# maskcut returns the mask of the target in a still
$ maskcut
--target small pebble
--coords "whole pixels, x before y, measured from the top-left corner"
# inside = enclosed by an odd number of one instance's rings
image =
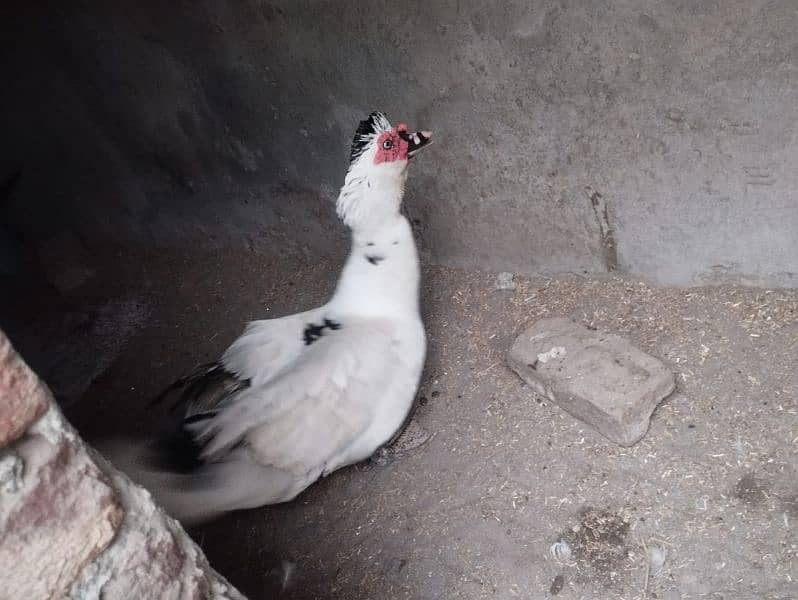
[[[565,580],[563,574],[558,574],[554,579],[551,584],[549,591],[552,596],[558,595],[562,591],[564,587]]]
[[[495,289],[500,290],[506,290],[511,291],[516,289],[515,274],[508,272],[502,272],[498,274],[496,281]]]
[[[649,572],[652,577],[658,577],[662,572],[666,560],[667,554],[665,549],[658,546],[652,546],[648,548]]]
[[[550,550],[551,556],[561,562],[566,562],[570,559],[572,552],[570,545],[564,540],[560,540],[551,545]]]

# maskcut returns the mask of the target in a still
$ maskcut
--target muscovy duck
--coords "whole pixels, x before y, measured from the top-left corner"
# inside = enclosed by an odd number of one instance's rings
[[[172,405],[173,419],[160,437],[121,461],[133,478],[145,485],[172,515],[188,523],[205,520],[225,512],[291,500],[323,475],[368,458],[394,435],[404,423],[414,401],[425,356],[426,339],[419,309],[419,262],[411,228],[401,208],[410,159],[431,143],[431,132],[410,133],[404,124],[393,127],[382,112],[375,112],[359,124],[351,146],[350,165],[337,201],[337,213],[352,232],[351,250],[331,299],[320,308],[280,318],[251,322],[219,359],[171,385],[161,397]]]

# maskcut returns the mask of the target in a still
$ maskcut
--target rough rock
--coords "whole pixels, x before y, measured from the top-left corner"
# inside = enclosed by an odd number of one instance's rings
[[[221,576],[213,570],[202,552],[188,536],[179,524],[155,505],[149,492],[132,482],[101,457],[95,454],[95,459],[111,480],[125,510],[125,516],[113,544],[85,569],[72,585],[68,595],[70,599],[127,598],[158,598],[166,600],[190,598],[224,600],[245,600],[243,596]]]
[[[48,393],[38,378],[19,357],[13,349],[8,339],[0,331],[0,448],[20,437],[33,422],[46,412],[48,404]]]
[[[103,598],[142,598],[244,600],[238,591],[210,567],[204,555],[178,524],[155,505],[148,492],[134,484],[88,447],[64,418],[48,390],[11,347],[5,335],[0,330],[0,416],[3,420],[5,439],[12,441],[0,454],[0,600],[60,598],[95,600]],[[42,407],[47,412],[37,418]]]
[[[671,393],[675,384],[673,374],[657,359],[644,353],[620,336],[593,331],[568,319],[552,318],[538,321],[515,340],[508,357],[510,366],[538,393],[545,396],[571,414],[594,428],[610,440],[623,446],[631,446],[641,439],[648,429],[650,416],[661,400]]]
[[[24,465],[23,475],[15,491],[4,492],[0,504],[0,529],[3,539],[0,549],[0,572],[4,586],[0,598],[60,598],[82,569],[103,551],[112,540],[122,519],[123,511],[108,480],[90,459],[84,448],[75,444],[70,431],[63,428],[63,420],[57,408],[53,405],[46,415],[31,428],[26,436],[15,445],[15,453]]]

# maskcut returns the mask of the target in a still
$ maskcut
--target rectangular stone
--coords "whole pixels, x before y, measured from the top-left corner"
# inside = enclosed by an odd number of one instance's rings
[[[536,391],[595,429],[612,441],[623,446],[631,446],[642,438],[648,429],[650,416],[660,401],[672,392],[675,384],[673,375],[662,362],[634,347],[628,340],[616,335],[596,332],[565,318],[542,319],[518,336],[510,350],[508,358],[510,366]]]
[[[0,448],[19,438],[31,424],[44,414],[48,406],[50,395],[47,389],[14,350],[5,334],[0,329]]]

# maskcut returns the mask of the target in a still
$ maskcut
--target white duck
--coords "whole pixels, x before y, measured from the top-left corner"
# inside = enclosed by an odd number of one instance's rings
[[[322,476],[368,458],[401,428],[413,404],[425,356],[425,334],[419,311],[419,263],[411,227],[400,211],[410,158],[430,143],[431,132],[408,133],[406,125],[391,126],[384,114],[376,112],[360,123],[352,145],[349,170],[337,202],[337,212],[352,232],[352,247],[331,300],[320,308],[281,318],[251,322],[218,361],[173,384],[163,395],[173,401],[176,418],[163,438],[148,447],[146,460],[131,466],[133,477],[147,486],[171,514],[187,522],[206,519],[227,511],[289,501]]]

